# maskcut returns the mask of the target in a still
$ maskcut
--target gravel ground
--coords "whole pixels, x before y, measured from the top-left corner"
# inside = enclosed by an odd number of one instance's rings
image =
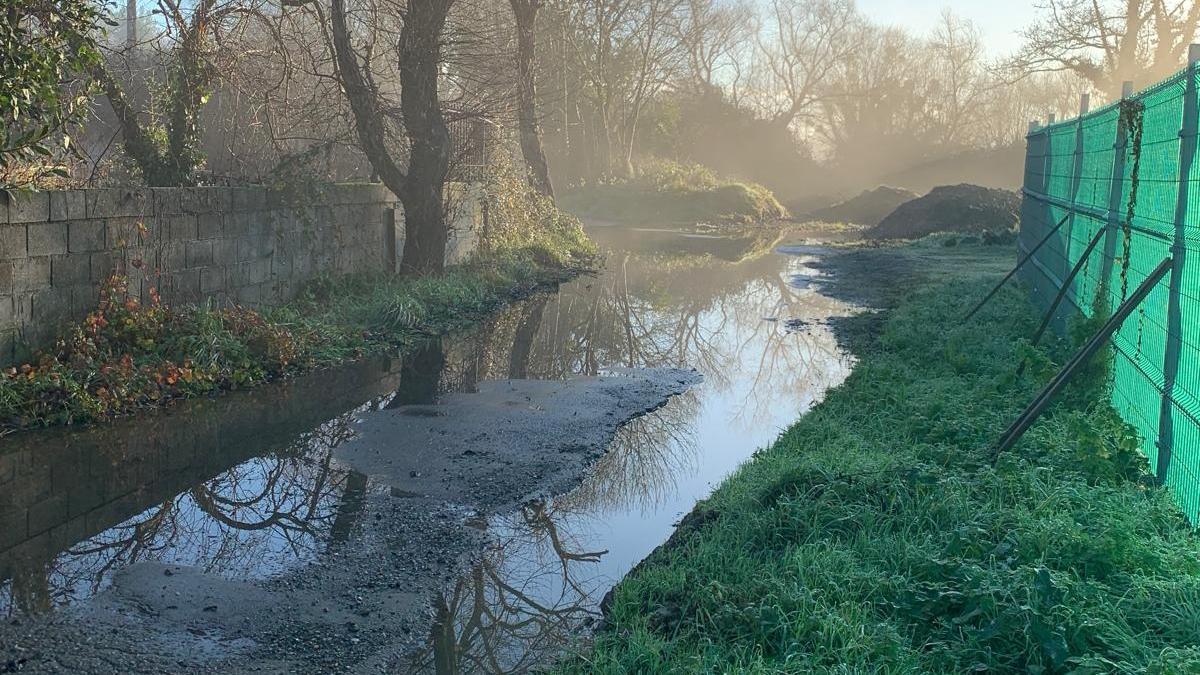
[[[479,554],[485,537],[484,519],[535,498],[563,492],[579,482],[588,466],[600,455],[622,423],[658,407],[700,380],[697,373],[672,369],[648,369],[563,381],[499,381],[482,383],[478,394],[452,394],[435,405],[406,406],[364,414],[356,438],[336,450],[339,461],[374,478],[359,525],[352,535],[305,568],[267,581],[230,580],[189,567],[142,562],[118,572],[109,589],[92,599],[43,617],[15,619],[0,625],[0,672],[73,673],[243,673],[385,672],[388,662],[422,642],[431,624],[430,594],[458,577]]]

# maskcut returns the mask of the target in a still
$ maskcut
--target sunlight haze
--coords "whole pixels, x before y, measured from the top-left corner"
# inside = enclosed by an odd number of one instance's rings
[[[859,0],[858,8],[867,16],[876,22],[900,26],[919,34],[927,34],[937,22],[942,10],[948,7],[956,14],[971,20],[981,31],[990,56],[997,57],[1009,55],[1020,46],[1020,31],[1032,22],[1036,14],[1035,0],[1014,0],[1003,2],[980,0],[957,2],[946,2],[942,0]]]

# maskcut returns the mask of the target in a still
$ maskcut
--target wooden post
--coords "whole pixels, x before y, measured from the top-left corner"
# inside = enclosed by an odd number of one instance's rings
[[[1197,132],[1200,125],[1196,83],[1197,65],[1200,61],[1200,45],[1191,44],[1188,53],[1188,66],[1185,72],[1185,86],[1182,122],[1179,134],[1180,146],[1177,196],[1175,208],[1173,241],[1170,250],[1174,261],[1171,271],[1166,324],[1166,344],[1163,368],[1163,385],[1159,419],[1159,433],[1156,441],[1157,457],[1155,476],[1161,484],[1166,482],[1170,468],[1174,443],[1173,396],[1180,366],[1182,347],[1182,295],[1183,277],[1187,254],[1185,238],[1187,224],[1190,182],[1197,149]]]

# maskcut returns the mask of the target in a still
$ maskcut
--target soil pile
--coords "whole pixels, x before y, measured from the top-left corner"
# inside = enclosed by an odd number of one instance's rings
[[[864,191],[856,196],[828,207],[814,211],[809,215],[812,219],[826,222],[841,223],[851,223],[869,226],[876,226],[888,215],[901,205],[919,197],[918,194],[905,189],[886,186],[881,186],[874,189]]]
[[[989,188],[968,184],[936,187],[926,195],[902,204],[865,234],[873,239],[914,239],[938,232],[998,233],[1012,230],[1017,225],[1021,199],[1018,194],[1008,190]]]

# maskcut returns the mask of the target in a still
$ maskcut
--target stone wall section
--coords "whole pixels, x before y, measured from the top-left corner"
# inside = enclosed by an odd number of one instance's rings
[[[386,270],[403,240],[402,215],[386,213],[397,206],[394,196],[379,184],[338,184],[303,196],[261,187],[150,188],[76,190],[0,196],[0,364],[27,357],[31,348],[45,346],[66,322],[81,319],[98,304],[101,283],[115,272],[123,272],[130,278],[131,290],[145,301],[154,287],[167,303],[219,302],[256,306],[287,302],[308,282],[319,276]],[[400,231],[389,237],[384,228],[398,222]]]

